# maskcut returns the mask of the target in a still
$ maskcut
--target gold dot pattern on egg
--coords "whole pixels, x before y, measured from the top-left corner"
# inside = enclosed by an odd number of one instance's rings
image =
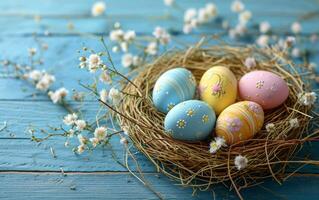
[[[192,109],[190,109],[186,112],[187,116],[192,117],[195,113],[194,109],[190,108]]]
[[[202,122],[204,123],[208,123],[209,119],[209,116],[207,115],[203,115],[202,118]]]

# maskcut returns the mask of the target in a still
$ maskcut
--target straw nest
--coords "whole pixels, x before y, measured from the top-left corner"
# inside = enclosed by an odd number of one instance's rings
[[[195,46],[184,51],[169,51],[151,63],[136,70],[137,74],[132,82],[123,86],[123,92],[127,94],[118,108],[117,114],[121,127],[129,132],[129,136],[135,147],[147,157],[156,167],[159,171],[185,185],[201,189],[208,189],[212,184],[222,183],[236,190],[239,195],[240,189],[260,183],[265,178],[272,177],[279,182],[283,180],[288,163],[305,163],[309,161],[293,161],[295,153],[299,151],[306,141],[314,140],[317,134],[310,131],[311,108],[300,104],[298,100],[298,94],[311,90],[306,82],[307,78],[303,77],[307,74],[301,67],[296,66],[286,58],[286,54],[282,51],[272,48],[260,49],[250,46],[241,47],[221,46],[201,47]],[[214,66],[219,65],[226,66],[235,74],[238,79],[250,70],[244,66],[245,58],[254,56],[258,64],[253,70],[265,70],[275,73],[284,79],[288,84],[290,91],[289,97],[283,105],[275,109],[265,112],[265,121],[262,130],[252,139],[220,149],[216,154],[209,153],[209,144],[210,140],[192,143],[175,140],[164,132],[163,124],[165,115],[156,110],[153,105],[151,97],[153,86],[160,75],[169,69],[182,66],[192,71],[198,82],[205,71]],[[242,170],[237,170],[234,163],[234,158],[238,155],[246,156],[248,160],[248,166]],[[297,118],[299,122],[299,128],[290,128],[289,119]],[[276,128],[273,132],[266,132],[265,124],[273,123]]]

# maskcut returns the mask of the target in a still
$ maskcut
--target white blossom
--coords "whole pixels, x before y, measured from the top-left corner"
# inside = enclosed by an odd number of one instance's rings
[[[122,51],[124,52],[128,52],[128,45],[129,47],[128,42],[124,41],[126,42],[121,42],[120,45]]]
[[[314,92],[309,92],[307,93],[302,93],[298,94],[299,101],[302,105],[309,106],[313,105],[316,101],[317,97],[317,94]]]
[[[154,37],[160,41],[160,43],[164,45],[169,43],[171,38],[170,34],[163,28],[159,26],[158,26],[154,29],[153,33]]]
[[[138,56],[133,56],[133,66],[139,66],[142,62],[142,58]]]
[[[80,143],[80,144],[85,145],[87,144],[88,140],[88,139],[81,134],[80,134],[77,136]]]
[[[271,27],[270,23],[267,21],[263,21],[265,22],[261,22],[259,26],[259,31],[264,34],[270,31]]]
[[[201,23],[205,23],[210,22],[208,21],[212,18],[210,18],[210,14],[207,12],[205,8],[202,8],[198,10],[198,22]]]
[[[240,23],[243,24],[247,24],[248,22],[252,17],[252,13],[250,11],[246,10],[246,11],[241,12],[238,17]]]
[[[245,60],[244,65],[250,70],[252,68],[256,67],[256,62],[254,57],[247,57]]]
[[[87,124],[86,124],[85,120],[76,120],[75,123],[77,130],[81,131],[84,130]]]
[[[113,87],[112,87],[109,92],[109,99],[112,100],[113,104],[117,105],[120,101],[122,96],[119,90]]]
[[[298,34],[302,31],[302,27],[300,23],[298,22],[294,22],[291,26],[291,30],[294,34]]]
[[[75,113],[71,113],[73,114],[69,114],[64,117],[63,122],[64,124],[69,125],[73,125],[78,118],[77,114]]]
[[[58,103],[59,102],[68,95],[69,92],[68,91],[66,88],[62,87],[63,88],[60,88],[54,92],[53,91],[49,91],[48,94],[48,95],[54,104]]]
[[[267,124],[265,127],[267,132],[270,133],[274,132],[276,129],[275,124],[271,123]]]
[[[36,48],[29,48],[28,51],[29,55],[32,56],[36,54],[37,50]]]
[[[209,152],[213,154],[214,154],[222,147],[228,146],[226,144],[226,143],[225,139],[221,137],[215,137],[213,141],[211,141],[210,146]]]
[[[89,139],[93,147],[96,147],[99,143],[100,142],[99,139],[95,138],[91,138]]]
[[[124,40],[127,41],[132,41],[136,38],[136,34],[135,31],[131,30],[127,31],[124,35]]]
[[[237,170],[241,170],[247,167],[248,163],[248,159],[246,157],[239,155],[235,157],[234,163],[237,169]]]
[[[98,68],[101,63],[102,65],[102,61],[99,55],[95,54],[91,54],[89,57],[89,69],[91,72],[95,72]]]
[[[269,41],[269,36],[267,35],[260,35],[257,39],[256,43],[261,47],[266,47],[268,45]]]
[[[126,68],[132,66],[133,64],[133,55],[129,53],[123,55],[121,60],[122,66]]]
[[[294,119],[290,119],[289,122],[291,128],[298,128],[299,127],[299,123],[298,118],[292,118]]]
[[[119,47],[117,46],[113,46],[112,48],[112,52],[116,53],[117,52],[119,51]]]
[[[47,73],[44,73],[42,77],[40,79],[36,85],[36,89],[38,89],[42,91],[44,91],[48,89],[55,80],[55,77],[54,76]]]
[[[298,58],[301,56],[301,53],[299,48],[296,47],[292,49],[291,54],[293,57]]]
[[[205,6],[205,10],[206,12],[210,17],[211,18],[216,17],[218,12],[217,13],[217,8],[215,4],[211,3],[207,3]]]
[[[191,33],[194,27],[191,26],[193,25],[186,23],[188,24],[184,24],[183,29],[183,33],[187,34]]]
[[[243,3],[239,0],[236,0],[232,2],[231,7],[231,11],[237,13],[238,13],[244,10],[245,7]]]
[[[110,40],[113,41],[119,41],[123,40],[124,36],[124,34],[125,34],[123,30],[119,29],[114,29],[116,30],[112,30],[109,35]]]
[[[94,137],[98,139],[100,141],[104,140],[106,136],[107,130],[105,127],[99,127],[95,129],[94,133]]]
[[[82,144],[78,146],[77,149],[77,153],[81,154],[85,151],[86,145]]]
[[[175,0],[164,0],[164,4],[167,6],[172,6],[175,2]]]
[[[100,76],[99,80],[104,83],[108,84],[112,82],[112,78],[111,77],[107,71],[103,71]]]
[[[43,74],[41,71],[37,70],[32,70],[32,71],[28,73],[28,76],[31,80],[38,81],[40,80]]]
[[[193,19],[196,17],[197,13],[196,9],[192,8],[190,8],[186,10],[184,14],[184,22],[188,22],[188,23]]]
[[[128,141],[127,140],[125,137],[122,137],[120,140],[120,142],[123,146],[123,144],[127,144]]]
[[[108,94],[106,89],[102,89],[100,92],[100,98],[102,102],[107,102]]]
[[[102,1],[97,1],[99,2],[95,2],[92,7],[91,12],[92,15],[95,16],[99,16],[103,14],[104,14],[104,13],[106,9],[106,4]]]
[[[145,51],[147,54],[152,55],[156,55],[157,53],[157,43],[155,42],[150,42],[147,47]]]
[[[293,46],[296,42],[296,38],[292,36],[288,36],[285,41],[285,47],[289,47]]]

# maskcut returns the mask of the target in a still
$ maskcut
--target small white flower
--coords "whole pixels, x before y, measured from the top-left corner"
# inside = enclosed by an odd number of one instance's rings
[[[237,169],[237,170],[241,170],[247,167],[248,163],[248,159],[246,157],[239,155],[235,157],[234,163]]]
[[[264,34],[265,33],[269,32],[271,28],[271,26],[269,22],[267,21],[263,21],[265,22],[261,22],[259,26],[259,31]]]
[[[100,79],[99,80],[104,83],[108,84],[112,82],[112,78],[111,77],[107,72],[108,71],[103,71],[100,76]]]
[[[290,119],[289,122],[291,128],[298,128],[299,127],[299,123],[298,118],[292,118],[294,119]]]
[[[95,138],[90,138],[90,141],[93,147],[96,147],[99,143],[100,142],[99,139]]]
[[[205,5],[205,9],[207,13],[208,13],[211,18],[218,16],[216,15],[218,14],[216,5],[212,3],[208,3]]]
[[[202,23],[206,23],[209,22],[210,18],[210,14],[207,12],[205,8],[201,8],[200,10],[199,8],[198,15],[198,22],[202,24]]]
[[[226,143],[227,142],[223,139],[225,138],[217,137],[212,141],[211,140],[209,152],[213,154],[214,154],[222,147],[227,146]]]
[[[86,145],[82,144],[78,146],[77,149],[77,153],[81,154],[85,151],[86,147]]]
[[[94,137],[98,139],[99,141],[104,140],[106,136],[107,130],[105,127],[99,127],[95,129],[94,133]]]
[[[291,26],[291,30],[294,34],[298,34],[302,31],[302,27],[300,23],[298,22],[294,22]]]
[[[142,58],[138,56],[134,56],[133,59],[133,65],[135,66],[139,66],[142,62]]]
[[[77,136],[80,143],[80,144],[85,145],[87,144],[88,140],[87,138],[80,134]]]
[[[128,141],[127,140],[125,137],[122,137],[120,140],[120,142],[123,146],[123,144],[127,144]]]
[[[76,120],[75,123],[77,130],[81,131],[85,129],[86,125],[86,122],[83,120]]]
[[[124,41],[126,42],[121,42],[120,45],[122,51],[124,52],[128,52],[128,46],[129,48],[128,42]]]
[[[196,17],[197,13],[196,9],[192,8],[190,8],[186,10],[184,14],[184,22],[189,22]]]
[[[95,54],[91,54],[89,57],[89,69],[91,72],[95,72],[98,68],[101,63],[102,65],[102,61],[99,55]]]
[[[256,62],[254,57],[247,57],[245,60],[244,65],[249,69],[256,67]]]
[[[250,11],[246,10],[246,11],[241,12],[238,17],[239,18],[239,22],[242,24],[247,24],[248,22],[252,17],[252,13]]]
[[[36,85],[36,89],[38,89],[42,91],[44,91],[48,89],[55,80],[55,77],[54,76],[47,73],[44,73],[43,75]]]
[[[93,16],[99,16],[103,14],[104,14],[104,13],[106,9],[106,5],[103,1],[99,1],[99,2],[94,3],[92,7],[91,12]]]
[[[302,105],[309,106],[313,105],[316,101],[317,97],[317,94],[314,92],[310,92],[308,93],[302,93],[298,94],[299,101]]]
[[[274,132],[276,129],[275,124],[271,123],[267,124],[265,127],[267,132],[270,133]]]
[[[188,34],[192,32],[193,28],[191,24],[184,24],[183,29],[183,33]]]
[[[296,47],[292,49],[291,54],[293,57],[298,58],[301,56],[301,53],[299,48]]]
[[[108,94],[106,89],[102,89],[100,92],[100,97],[101,101],[106,102],[107,102]]]
[[[123,30],[119,29],[115,29],[117,30],[112,30],[109,35],[110,40],[113,41],[122,41],[124,37],[124,33],[125,34]]]
[[[169,43],[171,38],[169,33],[163,28],[159,26],[158,26],[154,29],[153,33],[154,37],[160,41],[160,43],[164,45]]]
[[[136,34],[135,31],[131,30],[127,31],[124,35],[124,40],[127,41],[132,41],[136,38]]]
[[[120,101],[121,100],[121,96],[122,96],[119,90],[113,87],[112,87],[109,92],[109,99],[111,99],[113,103],[113,104],[117,105]]]
[[[243,3],[239,0],[236,0],[232,2],[231,7],[231,11],[237,13],[238,13],[244,10],[245,7]]]
[[[70,129],[68,132],[68,137],[72,138],[73,137],[75,132],[74,129]]]
[[[121,60],[122,64],[123,67],[127,68],[133,65],[133,55],[129,53],[123,55]]]
[[[64,124],[69,125],[73,125],[78,118],[77,114],[75,113],[71,113],[73,114],[69,114],[64,117],[63,122]]]
[[[266,47],[268,45],[269,41],[269,36],[267,35],[260,35],[257,39],[256,43],[261,47]]]
[[[30,56],[32,56],[36,54],[37,50],[36,48],[29,48],[28,51]]]
[[[172,6],[175,2],[175,0],[164,0],[164,4],[167,6]]]
[[[112,48],[112,52],[116,53],[117,52],[119,51],[119,47],[117,46],[113,46]]]
[[[58,103],[59,102],[68,95],[68,90],[66,88],[62,87],[63,88],[60,88],[54,92],[50,91],[49,90],[48,95],[54,104]]]
[[[296,42],[296,38],[292,36],[288,36],[285,41],[285,47],[289,47],[293,46]]]
[[[157,53],[157,43],[155,42],[150,42],[147,47],[145,51],[147,54],[152,55],[156,55]]]
[[[247,29],[245,25],[240,23],[236,25],[235,30],[237,35],[242,36],[246,33]]]
[[[37,70],[31,70],[33,71],[29,72],[28,76],[31,80],[38,81],[41,79],[43,73],[41,71]]]

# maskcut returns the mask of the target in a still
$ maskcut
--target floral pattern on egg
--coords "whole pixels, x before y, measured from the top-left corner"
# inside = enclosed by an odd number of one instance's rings
[[[287,98],[289,94],[289,90],[287,84],[283,79],[277,75],[271,72],[265,71],[253,71],[246,74],[240,79],[239,84],[239,94],[242,99],[247,100],[253,101],[261,105],[265,109],[271,109],[277,107],[283,103]]]
[[[208,137],[214,127],[216,119],[215,113],[211,107],[206,103],[202,101],[196,100],[189,100],[178,104],[171,109],[168,113],[165,118],[164,122],[164,126],[167,133],[176,139],[188,141],[193,141],[202,140]]]
[[[216,123],[216,127],[215,131],[217,136],[224,138],[228,144],[233,144],[245,140],[252,138],[262,127],[264,119],[264,113],[261,106],[255,102],[247,101],[243,101],[231,105],[224,110],[219,116]]]
[[[228,68],[221,66],[215,66],[206,71],[203,75],[200,81],[198,89],[199,89],[200,98],[211,106],[215,111],[217,115],[224,109],[231,104],[235,102],[237,94],[237,82],[236,78],[232,72]]]

